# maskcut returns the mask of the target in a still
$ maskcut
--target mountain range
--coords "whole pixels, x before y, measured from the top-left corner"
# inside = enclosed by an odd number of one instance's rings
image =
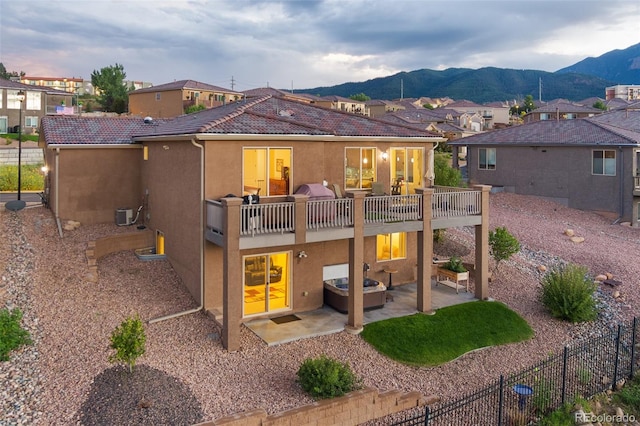
[[[521,70],[490,67],[477,69],[459,68],[451,68],[441,71],[426,69],[399,73],[362,82],[351,82],[329,87],[310,88],[296,91],[321,96],[334,95],[346,97],[356,94],[363,93],[373,99],[391,100],[401,98],[416,98],[424,96],[435,98],[448,97],[459,100],[465,99],[478,103],[523,99],[527,94],[544,101],[560,98],[577,101],[592,97],[604,98],[606,87],[621,84],[640,84],[640,42],[623,50],[613,50],[595,58],[589,57],[575,64],[552,73],[538,70]]]

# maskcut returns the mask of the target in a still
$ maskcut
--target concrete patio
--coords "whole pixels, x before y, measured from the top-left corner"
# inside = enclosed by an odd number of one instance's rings
[[[278,324],[271,319],[255,319],[244,324],[270,346],[276,345],[301,339],[335,333],[343,331],[347,320],[347,315],[339,312],[326,305],[320,309],[295,314],[298,320]],[[411,315],[417,313],[416,304],[416,292],[417,287],[415,283],[394,286],[394,290],[387,292],[388,299],[383,308],[371,310],[364,312],[364,324],[391,318]],[[457,294],[453,289],[441,285],[437,286],[432,280],[431,289],[433,309],[459,304],[475,300],[474,293],[463,291]]]

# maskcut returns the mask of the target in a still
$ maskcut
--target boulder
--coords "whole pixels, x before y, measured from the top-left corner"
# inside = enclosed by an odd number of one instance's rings
[[[576,234],[575,233],[573,229],[566,229],[564,232],[565,235],[571,237],[572,237]]]
[[[604,281],[609,278],[607,276],[603,274],[600,274],[595,277],[595,280],[600,282]]]
[[[540,272],[545,272],[547,271],[547,267],[544,265],[538,265],[537,270]]]
[[[583,237],[573,236],[569,239],[573,242],[576,243],[580,243],[584,242],[585,238]]]

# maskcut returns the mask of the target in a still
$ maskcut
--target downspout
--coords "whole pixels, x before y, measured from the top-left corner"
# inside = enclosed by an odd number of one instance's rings
[[[204,239],[202,235],[202,231],[204,228],[204,178],[204,146],[195,142],[195,139],[191,139],[191,144],[200,149],[200,183],[201,187],[200,192],[200,216],[199,220],[200,238],[200,251],[199,256],[200,262],[200,303],[198,307],[184,311],[149,320],[149,324],[151,324],[170,319],[198,312],[203,309],[204,305]]]
[[[620,197],[619,206],[619,217],[612,224],[616,224],[621,221],[624,215],[624,186],[623,188],[624,180],[623,172],[624,168],[624,155],[623,157],[624,152],[622,147],[619,147],[620,157],[620,166],[618,174],[619,174],[619,199]]]
[[[59,162],[60,148],[56,148],[55,155],[55,214],[55,218],[59,233],[60,237],[63,238],[63,233],[59,216]]]

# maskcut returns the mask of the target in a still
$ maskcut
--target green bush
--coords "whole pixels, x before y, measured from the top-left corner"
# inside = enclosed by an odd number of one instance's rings
[[[445,263],[441,266],[444,268],[454,272],[459,273],[467,272],[467,270],[464,266],[461,259],[459,257],[455,256],[451,256],[448,262]]]
[[[338,397],[361,387],[360,381],[355,377],[348,364],[339,362],[322,354],[319,358],[311,359],[306,359],[298,370],[297,375],[302,388],[312,396],[318,399]]]
[[[554,317],[573,322],[591,321],[596,318],[598,312],[594,295],[597,286],[592,279],[588,276],[586,267],[570,264],[554,268],[542,278],[542,302],[549,310]]]
[[[442,186],[459,187],[463,186],[462,176],[461,171],[450,166],[450,155],[444,154],[436,154],[434,157],[434,172],[435,174],[434,185]]]
[[[44,178],[41,170],[42,164],[38,165],[22,165],[21,170],[21,184],[22,190],[31,191],[41,191],[44,187]],[[18,166],[0,166],[0,191],[17,191],[18,183]]]
[[[28,331],[25,330],[19,325],[22,318],[22,313],[19,308],[15,308],[10,311],[6,308],[0,310],[0,361],[9,361],[9,353],[13,350],[24,344],[31,344],[32,342]]]
[[[207,108],[202,104],[197,104],[199,105],[192,105],[186,108],[185,110],[185,114],[189,114],[200,111],[201,111]]]
[[[514,254],[520,251],[520,245],[517,239],[511,234],[508,231],[505,227],[499,227],[492,231],[489,232],[489,240],[490,252],[496,262],[495,271],[497,272],[500,262],[509,259]]]
[[[636,378],[621,389],[615,396],[615,400],[618,401],[632,409],[636,412],[640,412],[640,381]]]
[[[141,356],[145,353],[145,348],[146,338],[144,328],[142,322],[137,315],[134,317],[130,317],[124,320],[119,327],[114,330],[111,336],[111,343],[110,347],[117,352],[109,357],[109,362],[121,362],[127,364],[131,373],[137,358]]]

